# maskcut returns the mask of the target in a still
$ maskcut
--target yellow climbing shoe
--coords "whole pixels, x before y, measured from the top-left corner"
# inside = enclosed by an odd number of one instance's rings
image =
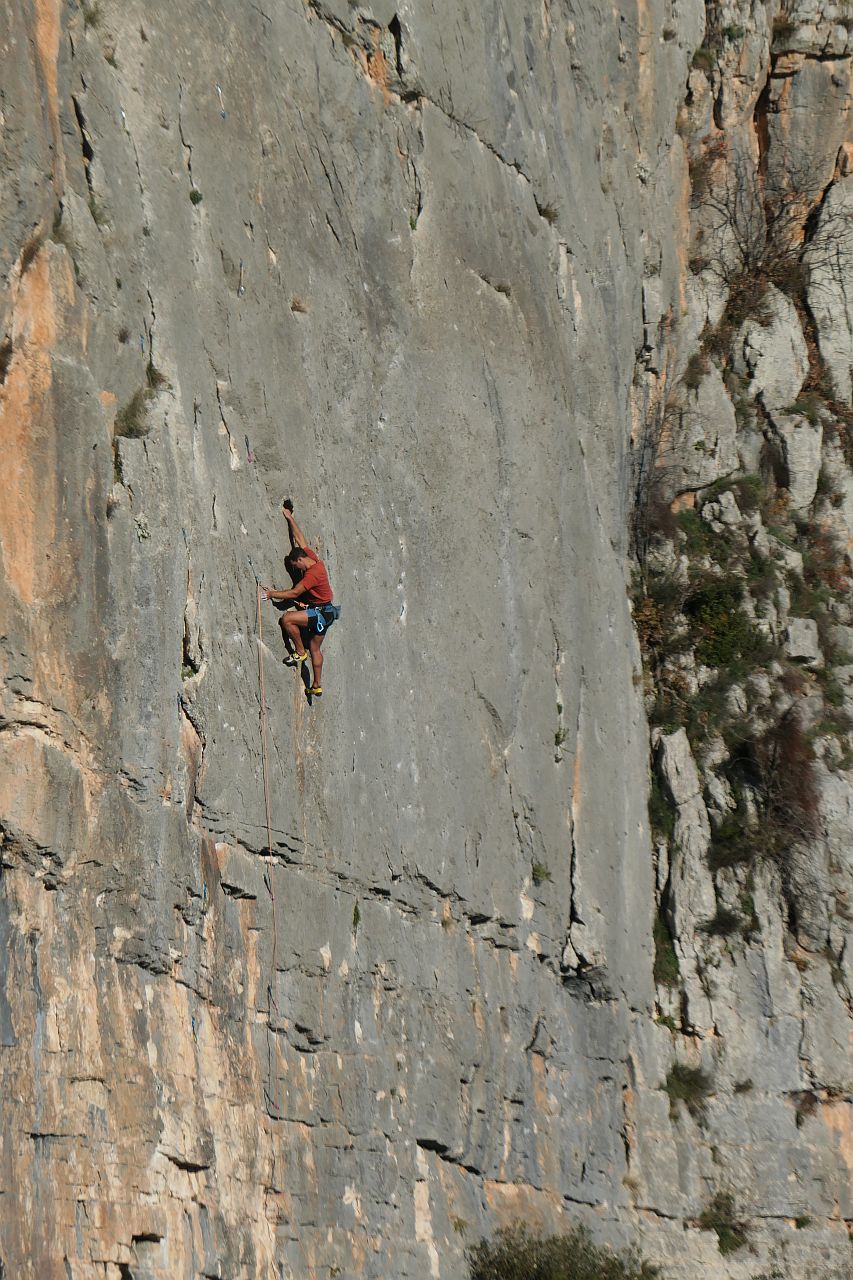
[[[313,696],[318,697],[322,696],[323,691],[321,686],[313,685],[308,689],[308,693]]]
[[[291,667],[297,667],[308,658],[307,652],[300,654],[290,654],[283,659],[284,664]]]

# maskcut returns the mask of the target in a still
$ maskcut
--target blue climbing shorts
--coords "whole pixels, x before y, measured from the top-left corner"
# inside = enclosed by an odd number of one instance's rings
[[[324,605],[307,607],[310,634],[323,636],[339,617],[341,613],[340,607],[332,603]]]

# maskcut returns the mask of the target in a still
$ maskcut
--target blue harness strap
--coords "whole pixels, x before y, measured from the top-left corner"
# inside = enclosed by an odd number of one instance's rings
[[[330,603],[328,604],[308,607],[307,614],[315,634],[322,635],[340,617],[341,611],[340,606]]]

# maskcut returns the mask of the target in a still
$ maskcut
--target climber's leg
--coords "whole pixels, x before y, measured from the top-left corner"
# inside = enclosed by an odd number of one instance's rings
[[[311,692],[316,693],[322,689],[322,681],[323,659],[321,648],[325,635],[315,635],[310,636],[309,645],[309,649],[313,673],[313,684]]]
[[[302,660],[306,655],[305,643],[302,631],[309,623],[307,611],[303,610],[291,610],[281,615],[280,624],[286,645],[288,639],[295,653],[295,659],[287,665],[295,665],[297,659]]]

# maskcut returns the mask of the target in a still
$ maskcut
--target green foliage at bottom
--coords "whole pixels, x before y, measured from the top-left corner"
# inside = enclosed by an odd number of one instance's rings
[[[658,1268],[640,1259],[634,1251],[614,1251],[595,1244],[586,1230],[581,1227],[563,1235],[535,1236],[521,1225],[500,1231],[492,1240],[482,1240],[467,1252],[470,1280],[652,1280],[660,1274]]]

